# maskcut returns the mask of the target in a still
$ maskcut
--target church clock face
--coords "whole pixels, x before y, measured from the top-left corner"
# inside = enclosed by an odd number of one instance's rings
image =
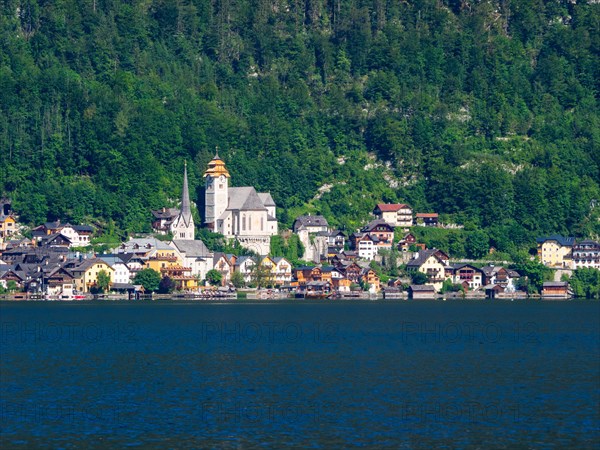
[[[224,175],[221,175],[219,179],[220,182],[224,182],[225,180],[225,179]]]

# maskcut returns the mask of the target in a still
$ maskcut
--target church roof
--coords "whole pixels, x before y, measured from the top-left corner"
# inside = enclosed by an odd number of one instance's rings
[[[225,165],[225,162],[221,159],[217,153],[212,160],[208,163],[208,167],[204,174],[204,177],[210,176],[214,178],[218,177],[223,174],[225,177],[230,178],[230,175]]]
[[[228,190],[229,196],[228,210],[264,210],[265,206],[261,200],[254,187],[235,187]]]
[[[260,199],[265,207],[272,206],[276,206],[276,205],[270,193],[258,193],[258,195]]]
[[[180,216],[179,216],[184,222],[186,226],[189,226],[192,220],[192,215],[189,194],[187,172],[187,163],[184,166],[184,176],[182,194],[182,200]]]

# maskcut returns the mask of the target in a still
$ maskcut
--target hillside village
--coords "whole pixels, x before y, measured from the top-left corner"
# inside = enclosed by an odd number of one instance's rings
[[[363,291],[393,299],[407,290],[412,298],[430,298],[440,292],[453,291],[492,298],[524,295],[521,273],[508,267],[470,263],[453,263],[449,254],[418,242],[411,227],[440,227],[438,214],[431,212],[414,212],[408,204],[376,204],[371,212],[374,219],[352,234],[330,227],[326,218],[320,215],[305,215],[297,217],[291,229],[280,233],[285,236],[296,235],[304,250],[301,261],[291,261],[281,256],[269,256],[271,237],[278,235],[275,203],[269,193],[257,193],[253,187],[229,187],[230,175],[223,160],[216,154],[205,172],[205,207],[203,227],[234,241],[249,254],[237,254],[213,251],[197,238],[185,166],[180,208],[167,208],[151,211],[153,235],[132,237],[106,252],[93,252],[91,244],[96,232],[94,226],[57,222],[44,223],[30,230],[30,237],[25,238],[7,197],[0,200],[0,288],[46,298],[69,298],[95,293],[111,292],[132,295],[155,290],[166,293],[195,293],[238,288],[270,288],[293,295],[311,297],[354,296]],[[538,258],[546,267],[563,270],[586,268],[600,269],[600,243],[554,235],[538,238]],[[566,297],[569,292],[568,281],[545,281],[542,286],[542,296]],[[386,257],[396,276],[382,278],[380,269]],[[145,281],[149,272],[154,273],[157,281],[150,289]]]

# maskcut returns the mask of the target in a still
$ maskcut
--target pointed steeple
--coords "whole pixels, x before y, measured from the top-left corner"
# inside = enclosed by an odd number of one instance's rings
[[[185,160],[184,165],[184,175],[182,195],[181,211],[180,215],[186,225],[189,225],[192,219],[192,215],[191,210],[189,194],[187,172],[187,163]]]

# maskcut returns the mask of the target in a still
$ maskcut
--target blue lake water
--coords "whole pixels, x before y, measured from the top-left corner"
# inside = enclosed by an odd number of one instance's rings
[[[0,302],[0,448],[99,448],[122,447],[167,448],[538,448],[598,448],[600,444],[600,302],[329,301],[325,302],[280,301],[276,302],[36,302]]]

